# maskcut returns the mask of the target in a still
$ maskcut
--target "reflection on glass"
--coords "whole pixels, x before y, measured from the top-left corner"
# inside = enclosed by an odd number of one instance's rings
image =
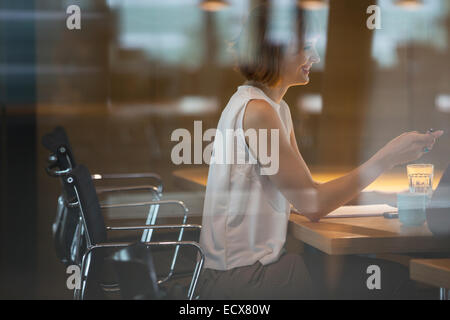
[[[437,110],[441,112],[443,112],[450,113],[450,94],[440,94],[436,96],[435,101],[435,105]]]
[[[399,59],[398,54],[398,48],[408,43],[412,43],[428,45],[442,52],[446,50],[448,45],[447,40],[448,29],[445,25],[445,19],[448,13],[449,7],[449,2],[445,0],[441,1],[429,0],[425,0],[418,10],[405,10],[404,7],[397,5],[390,0],[379,0],[378,4],[381,10],[381,20],[382,28],[375,30],[372,52],[372,56],[382,68],[388,68],[397,64]]]
[[[133,0],[129,1],[111,1],[110,6],[119,12],[119,31],[118,38],[120,47],[130,49],[139,49],[143,50],[149,59],[170,64],[181,65],[191,68],[195,68],[199,66],[203,58],[203,43],[201,35],[203,34],[202,11],[197,6],[197,1],[193,0],[158,0],[146,1]]]

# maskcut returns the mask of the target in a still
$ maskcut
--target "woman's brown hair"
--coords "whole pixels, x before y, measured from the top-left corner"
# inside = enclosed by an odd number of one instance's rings
[[[239,37],[234,43],[233,46],[237,56],[237,69],[246,79],[259,82],[269,86],[275,86],[280,80],[280,70],[284,55],[286,53],[287,45],[282,43],[278,43],[269,37],[269,15],[270,5],[265,2],[252,9]],[[304,32],[303,13],[300,8],[296,7],[296,13],[293,15],[296,20],[294,24],[292,41],[296,41],[296,45],[302,45]]]

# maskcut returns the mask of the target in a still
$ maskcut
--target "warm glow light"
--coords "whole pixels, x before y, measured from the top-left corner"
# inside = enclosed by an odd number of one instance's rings
[[[402,192],[409,190],[409,183],[407,175],[406,170],[403,172],[388,172],[383,174],[363,190],[366,192],[374,191],[379,192],[397,193]],[[342,176],[349,172],[351,170],[341,171],[338,170],[334,171],[314,171],[314,168],[311,169],[313,179],[318,182],[322,183],[333,180]],[[433,184],[433,189],[437,189],[436,188],[443,173],[442,171],[436,171],[434,175]]]
[[[421,0],[397,0],[395,3],[396,5],[405,9],[415,9],[419,8],[423,4]]]
[[[409,189],[409,185],[406,168],[398,168],[401,169],[394,172],[386,172],[364,189],[364,192],[369,192],[373,191],[385,193],[393,193],[404,192]],[[327,182],[343,176],[348,173],[353,169],[350,167],[346,168],[328,169],[321,167],[311,167],[311,173],[314,180],[321,183]],[[182,169],[174,171],[173,174],[176,176],[206,187],[208,174],[208,168],[201,168],[199,169]],[[444,172],[437,169],[434,174],[433,184],[433,188],[435,190]]]
[[[298,5],[302,8],[306,10],[319,10],[328,7],[328,2],[325,0],[300,0],[299,2],[298,0]]]
[[[219,11],[229,6],[228,2],[224,0],[203,0],[200,4],[200,6],[203,10],[208,11]]]

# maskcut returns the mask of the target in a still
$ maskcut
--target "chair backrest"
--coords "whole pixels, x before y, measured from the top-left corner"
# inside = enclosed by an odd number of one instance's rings
[[[83,165],[79,165],[64,177],[64,182],[68,187],[72,187],[77,197],[78,205],[80,209],[80,213],[84,223],[88,242],[88,246],[105,242],[107,238],[105,225],[95,187],[88,169]]]
[[[164,292],[158,287],[156,274],[151,251],[149,247],[142,243],[137,243],[118,251],[108,258],[112,263],[117,274],[121,293],[123,299],[160,299],[165,296]]]
[[[68,187],[64,182],[65,176],[63,175],[57,175],[61,180],[63,186],[62,191],[57,203],[57,212],[55,220],[52,226],[55,249],[58,258],[65,264],[78,264],[80,252],[84,251],[85,245],[84,240],[80,231],[78,208],[69,208],[66,203],[76,201],[76,196],[72,187]],[[76,163],[68,137],[63,127],[58,126],[52,132],[45,134],[42,138],[42,143],[44,147],[50,151],[48,172],[56,168],[60,171],[72,170]]]
[[[56,218],[52,226],[54,244],[57,257],[66,265],[81,264],[81,254],[85,249],[85,241],[84,241],[79,218],[79,208],[71,208],[67,206],[62,196],[58,197],[57,213]]]
[[[76,163],[68,137],[64,128],[58,125],[51,133],[45,134],[42,138],[42,142],[43,146],[49,150],[56,158],[56,163],[54,163],[60,170],[64,170],[76,167]]]

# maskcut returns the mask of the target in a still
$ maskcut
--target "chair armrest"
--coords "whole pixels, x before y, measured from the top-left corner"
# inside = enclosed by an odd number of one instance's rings
[[[140,202],[134,203],[114,204],[104,205],[100,205],[101,209],[121,208],[132,207],[148,206],[155,205],[165,205],[172,204],[180,206],[184,210],[185,214],[189,212],[189,210],[183,201],[177,200],[160,200],[156,201]]]
[[[68,208],[78,208],[79,206],[79,202],[76,200],[72,201],[72,202],[65,199],[63,199],[64,206],[66,206]]]
[[[182,224],[180,227],[176,227],[179,229],[178,241],[182,241],[183,234],[185,229],[182,225],[186,225],[189,210],[186,206],[183,201],[173,200],[161,200],[159,201],[153,201],[137,203],[123,204],[119,204],[105,205],[101,206],[102,209],[115,208],[120,208],[129,207],[154,205],[169,204],[175,204],[180,206],[183,208],[184,212]],[[178,245],[175,249],[174,254],[170,268],[169,273],[165,278],[159,281],[160,284],[170,279],[173,274],[178,254],[179,249]],[[148,233],[153,231],[153,229],[157,229],[159,227],[153,227],[156,225],[153,223],[146,222],[148,223],[147,227],[139,228],[145,231],[141,239],[143,243],[152,240],[148,237]],[[125,228],[120,230],[126,230]],[[131,228],[127,230],[132,230]]]
[[[122,179],[153,179],[157,181],[157,187],[160,194],[163,190],[163,183],[161,178],[159,174],[153,173],[118,173],[104,174],[100,174],[96,173],[98,174],[92,174],[91,176],[93,180],[101,180]]]
[[[143,242],[143,244],[151,246],[179,246],[177,245],[186,246],[192,246],[196,248],[202,256],[204,255],[203,251],[198,243],[194,241],[162,241],[158,242]],[[92,246],[88,249],[87,250],[85,254],[86,255],[91,252],[98,249],[115,248],[121,248],[129,246],[135,243],[136,242],[108,242],[104,243],[100,243]]]
[[[69,173],[72,171],[72,168],[68,168],[64,170],[59,170],[52,168],[51,164],[50,166],[46,167],[45,169],[48,175],[52,177],[59,177]]]
[[[106,227],[107,231],[115,231],[134,230],[157,229],[171,229],[184,228],[188,228],[201,229],[202,227],[201,225],[195,224],[181,224],[179,225],[148,225],[128,226],[110,227],[108,226]]]
[[[155,195],[159,198],[161,194],[156,186],[152,185],[132,185],[134,186],[114,187],[96,188],[97,194],[111,193],[119,192],[140,191],[145,190],[149,191]]]

